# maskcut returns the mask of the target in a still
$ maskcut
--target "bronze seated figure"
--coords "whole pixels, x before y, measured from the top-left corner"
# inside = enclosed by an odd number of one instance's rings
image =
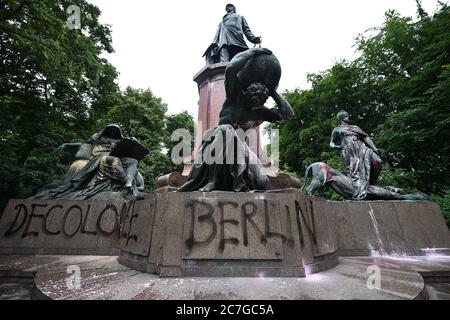
[[[65,176],[60,180],[46,186],[31,198],[40,199],[58,199],[75,200],[98,199],[117,199],[140,198],[144,190],[144,179],[137,169],[139,156],[131,157],[122,156],[114,154],[117,146],[125,142],[139,145],[135,139],[127,139],[123,137],[120,127],[115,124],[110,124],[102,131],[93,135],[89,140],[84,143],[65,143],[57,149],[61,151],[67,148],[79,148],[74,160]]]

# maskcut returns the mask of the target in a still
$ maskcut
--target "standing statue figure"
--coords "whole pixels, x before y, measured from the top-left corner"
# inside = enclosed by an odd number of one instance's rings
[[[123,137],[120,127],[115,124],[109,124],[104,130],[95,134],[85,143],[64,143],[57,149],[61,151],[67,148],[77,148],[76,161],[72,163],[66,175],[60,180],[46,186],[31,198],[40,199],[57,199],[76,200],[99,199],[118,199],[141,198],[144,190],[144,180],[137,168],[139,159],[147,154],[148,150],[139,144],[135,138],[128,139]],[[130,156],[114,155],[114,152],[124,154],[128,151]]]
[[[261,43],[261,37],[256,37],[251,31],[245,18],[242,16],[236,14],[236,8],[233,4],[229,4],[225,7],[227,13],[220,24],[213,42],[204,54],[207,63],[212,64],[220,62],[228,62],[232,60],[235,55],[248,49],[248,47],[245,41],[244,36],[251,42],[255,44]]]
[[[293,114],[292,108],[286,100],[276,92],[281,76],[281,68],[278,60],[269,49],[262,48],[252,48],[235,56],[226,69],[225,78],[226,99],[223,105],[219,120],[219,126],[206,133],[202,145],[195,158],[193,168],[186,184],[180,188],[179,192],[199,191],[204,192],[209,192],[217,190],[224,191],[244,192],[252,190],[267,190],[268,176],[263,174],[261,162],[256,154],[246,142],[246,137],[241,135],[251,132],[256,133],[256,128],[265,121],[272,122],[281,122],[290,118]],[[274,99],[279,108],[268,108],[264,106],[269,96]]]
[[[341,158],[347,168],[349,179],[350,177],[353,189],[352,200],[362,200],[366,198],[369,185],[377,185],[378,179],[380,175],[382,166],[382,162],[378,154],[379,151],[369,136],[357,126],[349,124],[349,113],[342,111],[336,116],[340,122],[340,126],[334,129],[332,133],[330,145],[333,149],[341,151]]]
[[[381,187],[377,185],[378,179],[380,175],[382,166],[382,162],[378,154],[379,152],[375,145],[368,135],[357,126],[349,124],[349,114],[342,110],[337,116],[340,122],[340,126],[334,129],[332,133],[330,145],[333,149],[341,151],[341,158],[347,168],[347,175],[342,174],[325,163],[321,162],[317,162],[312,164],[306,168],[303,189],[310,195],[317,194],[324,197],[325,187],[330,187],[345,199],[359,201],[364,200],[429,201],[430,197],[426,194],[421,192],[408,193],[401,188],[390,186]],[[311,175],[311,182],[307,186],[307,179]]]

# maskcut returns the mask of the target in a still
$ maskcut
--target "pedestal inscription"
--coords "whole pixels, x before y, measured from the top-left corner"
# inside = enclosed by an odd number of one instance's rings
[[[140,201],[115,201],[10,200],[0,221],[0,254],[41,254],[120,255],[119,262],[133,269],[158,274],[163,277],[197,276],[268,277],[298,277],[332,268],[338,263],[338,256],[390,255],[394,254],[409,255],[448,254],[450,247],[449,232],[438,205],[430,202],[330,202],[323,199],[310,197],[295,189],[261,193],[241,193],[215,192],[206,194],[198,192],[188,193],[157,192]]]
[[[337,262],[335,237],[328,235],[319,235],[315,232],[332,232],[328,216],[319,210],[311,220],[311,212],[306,209],[306,197],[297,190],[292,189],[265,193],[247,193],[215,192],[206,194],[198,192],[188,193],[174,193],[162,192],[156,193],[156,210],[154,214],[147,210],[147,215],[136,218],[136,225],[146,225],[146,229],[141,232],[151,243],[147,254],[141,254],[149,248],[142,243],[136,244],[135,251],[123,246],[119,261],[123,264],[140,270],[159,274],[164,277],[189,276],[242,276],[293,277],[305,276],[305,267],[311,272],[315,272],[336,266]],[[326,241],[324,245],[317,241]]]
[[[128,242],[137,241],[137,236],[124,218],[133,214],[134,210],[141,207],[143,203],[137,204],[133,202],[120,201],[116,202],[95,201],[28,200],[10,200],[3,214],[0,226],[0,253],[59,254],[82,254],[111,255],[118,254],[119,243],[121,238]]]
[[[211,259],[228,260],[244,259],[283,260],[283,244],[288,242],[293,243],[292,231],[285,235],[281,231],[280,222],[279,201],[260,199],[245,202],[239,201],[225,201],[217,199],[199,199],[197,200],[186,200],[185,205],[184,248],[183,259]]]

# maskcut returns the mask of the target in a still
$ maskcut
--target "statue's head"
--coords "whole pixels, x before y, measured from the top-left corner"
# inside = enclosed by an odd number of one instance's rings
[[[347,123],[349,122],[349,116],[348,112],[344,111],[340,111],[337,115],[337,119],[342,123],[342,122]]]
[[[246,98],[251,108],[258,107],[262,106],[267,100],[270,94],[269,89],[262,83],[252,83],[247,89],[243,91]]]
[[[232,4],[227,4],[225,9],[227,13],[236,13],[236,7]]]
[[[109,124],[105,129],[102,134],[104,136],[109,138],[118,140],[123,138],[121,131],[120,126],[116,124]]]

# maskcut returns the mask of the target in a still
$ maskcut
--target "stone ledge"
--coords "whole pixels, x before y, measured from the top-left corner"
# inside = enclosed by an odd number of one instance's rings
[[[214,278],[160,278],[154,275],[134,271],[119,264],[116,257],[85,257],[79,256],[67,257],[61,256],[45,257],[34,257],[33,261],[27,256],[0,256],[1,269],[22,265],[21,271],[36,271],[35,284],[38,295],[34,295],[35,298],[61,300],[167,300],[214,300],[218,299],[239,300],[390,300],[427,299],[423,278],[414,268],[433,270],[450,269],[450,257],[444,257],[434,260],[415,256],[415,262],[380,258],[374,259],[362,257],[354,258],[341,258],[339,266],[329,270],[303,278]],[[82,276],[81,288],[68,290],[66,283],[67,266],[75,264],[80,265]],[[380,290],[371,290],[367,288],[367,268],[371,265],[378,265],[384,278]]]
[[[231,274],[253,276],[266,272],[276,275],[298,276],[302,273],[315,273],[334,267],[337,263],[337,256],[422,255],[450,254],[450,234],[438,205],[432,202],[414,201],[331,202],[318,198],[308,197],[296,189],[270,191],[266,193],[233,193],[227,192],[199,193],[176,193],[163,191],[148,195],[145,200],[138,202],[10,200],[0,222],[0,254],[10,254],[121,255],[120,262],[137,270],[159,274],[163,276],[204,275],[211,274],[227,276]],[[185,261],[215,261],[210,268],[220,268],[220,261],[233,261],[236,271],[232,272],[226,268],[210,271]],[[261,267],[261,272],[256,271],[249,261]]]
[[[149,243],[132,243],[132,247],[122,244],[120,262],[126,266],[143,271],[151,270],[163,277],[193,276],[236,277],[244,276],[259,277],[262,273],[273,276],[292,277],[305,276],[304,266],[309,265],[310,272],[318,272],[337,265],[337,256],[332,254],[337,250],[336,243],[331,233],[331,217],[325,212],[317,214],[314,224],[317,235],[311,234],[309,226],[312,218],[307,208],[305,196],[297,190],[289,189],[263,193],[212,192],[207,194],[198,192],[186,193],[158,193],[156,209],[146,215],[141,214],[133,224],[131,229],[144,225],[148,227],[139,232],[141,238],[149,239]],[[320,240],[320,245],[314,243],[314,237]]]

